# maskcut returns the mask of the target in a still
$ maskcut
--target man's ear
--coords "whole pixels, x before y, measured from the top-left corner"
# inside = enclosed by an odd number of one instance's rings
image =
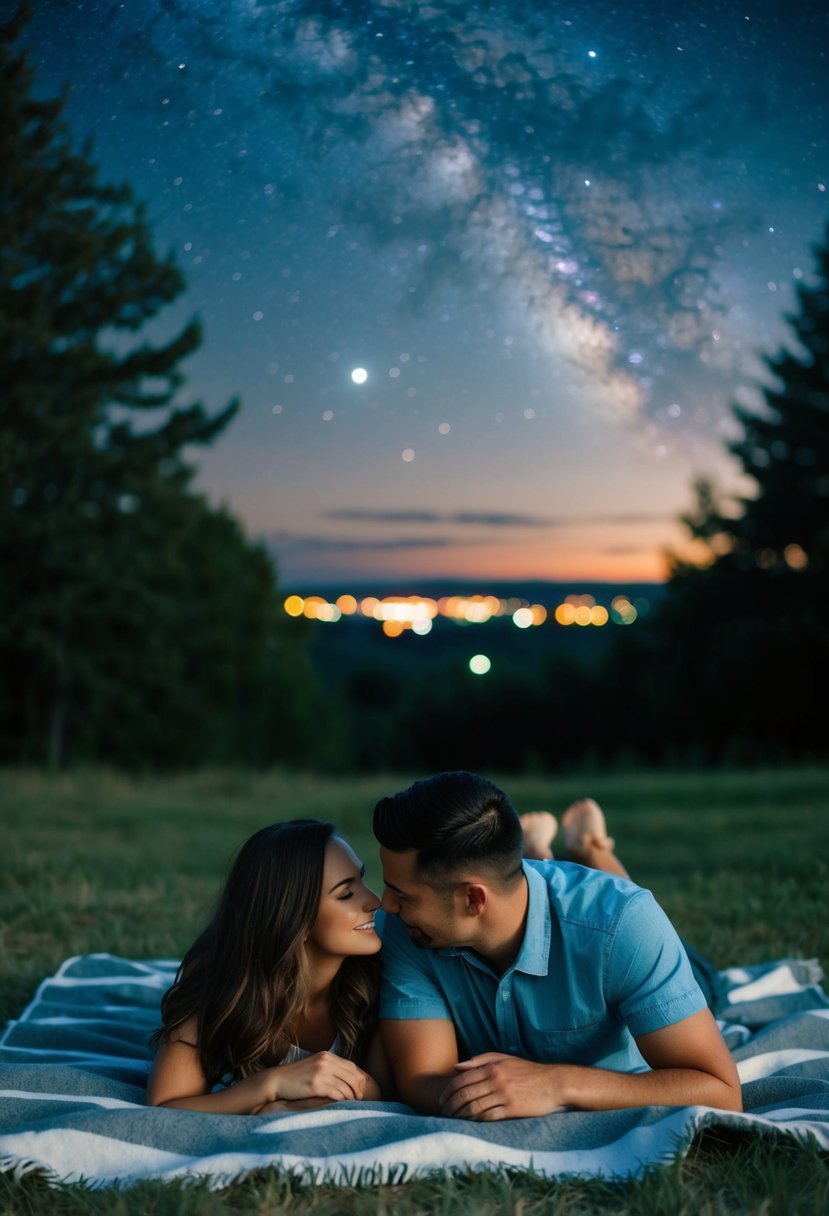
[[[464,888],[465,907],[468,914],[474,916],[480,916],[485,910],[489,901],[488,889],[484,885],[470,883]]]

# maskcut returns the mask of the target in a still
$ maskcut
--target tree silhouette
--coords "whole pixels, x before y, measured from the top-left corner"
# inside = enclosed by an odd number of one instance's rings
[[[102,756],[115,761],[181,763],[247,751],[242,728],[257,736],[253,721],[270,695],[262,686],[263,659],[273,650],[275,573],[269,557],[246,540],[236,522],[192,492],[186,449],[209,443],[223,430],[239,407],[235,399],[211,415],[201,403],[181,403],[182,361],[201,344],[200,324],[193,319],[165,339],[149,339],[145,327],[164,333],[158,315],[184,291],[184,279],[171,258],[156,255],[143,209],[128,187],[101,183],[88,146],[76,152],[62,117],[63,99],[40,100],[33,91],[33,71],[16,44],[26,20],[24,9],[0,30],[0,98],[4,119],[0,140],[0,545],[0,755],[59,763],[69,755]]]
[[[829,577],[829,229],[825,243],[816,250],[817,266],[815,282],[798,285],[799,312],[788,316],[799,350],[784,349],[765,360],[774,382],[763,390],[766,411],[758,414],[738,405],[733,408],[743,434],[728,446],[756,485],[756,494],[739,499],[737,512],[724,513],[707,482],[698,483],[696,511],[685,520],[693,536],[707,546],[711,560],[723,567],[733,565],[742,570],[757,568],[770,572],[808,572],[811,581]]]
[[[660,733],[676,754],[700,744],[708,757],[758,760],[800,754],[826,755],[822,710],[829,673],[829,647],[825,627],[829,605],[829,235],[817,252],[816,280],[798,287],[798,313],[788,318],[798,345],[765,360],[774,381],[763,388],[764,408],[759,412],[733,407],[742,432],[729,446],[757,491],[724,503],[705,478],[695,485],[696,504],[683,521],[705,557],[698,565],[673,556],[671,577],[643,663],[660,672],[657,688],[635,681],[635,697],[648,720],[641,732],[652,740]]]

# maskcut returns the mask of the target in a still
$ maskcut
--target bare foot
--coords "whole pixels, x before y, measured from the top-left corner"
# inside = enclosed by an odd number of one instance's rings
[[[566,846],[569,853],[581,856],[593,848],[613,850],[615,842],[607,833],[605,816],[599,804],[594,799],[586,798],[575,802],[567,809],[562,817],[562,825]]]
[[[558,822],[554,815],[547,811],[537,811],[521,814],[520,820],[524,836],[523,853],[526,858],[542,860],[547,859],[553,859],[552,845],[558,830]]]

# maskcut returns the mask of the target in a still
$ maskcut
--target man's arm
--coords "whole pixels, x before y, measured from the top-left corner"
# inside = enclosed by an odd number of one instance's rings
[[[440,1096],[454,1076],[458,1058],[457,1039],[452,1021],[441,1019],[406,1020],[386,1019],[379,1022],[382,1041],[394,1075],[396,1093],[402,1101],[424,1114],[440,1112]]]
[[[456,1075],[439,1097],[441,1114],[483,1121],[547,1114],[559,1107],[598,1110],[655,1105],[703,1105],[738,1111],[743,1108],[737,1069],[709,1009],[699,1011],[670,1026],[640,1036],[635,1042],[651,1070],[638,1074],[567,1064],[542,1064],[498,1053],[487,1053],[456,1065]]]

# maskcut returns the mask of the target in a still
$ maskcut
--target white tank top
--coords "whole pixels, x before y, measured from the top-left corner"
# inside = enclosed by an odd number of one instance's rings
[[[280,1066],[294,1063],[306,1058],[315,1053],[313,1053],[296,1045],[291,1044],[280,1062]],[[338,1034],[334,1042],[328,1050],[334,1054],[340,1054],[341,1047]]]
[[[315,1054],[294,1044],[291,1044],[280,1062],[279,1066],[292,1064]],[[233,1073],[226,1073],[210,1092],[215,1092],[227,1088],[234,1083],[235,1079]],[[340,1054],[341,1046],[338,1034],[329,1050],[334,1054]]]

